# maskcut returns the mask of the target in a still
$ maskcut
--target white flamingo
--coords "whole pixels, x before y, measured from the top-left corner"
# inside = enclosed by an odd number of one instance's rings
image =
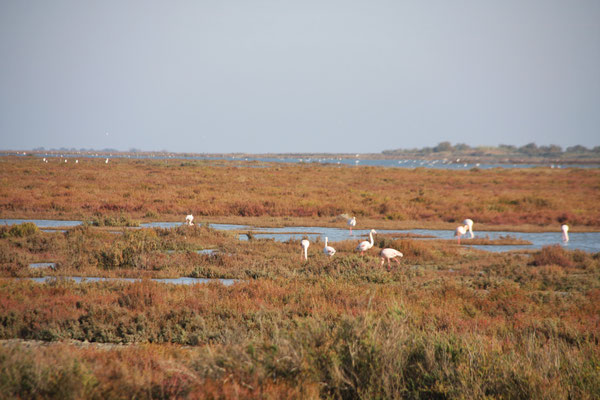
[[[395,258],[398,257],[403,257],[403,255],[400,251],[390,248],[385,248],[381,250],[380,254],[381,260],[381,265],[379,266],[383,266],[386,258],[387,260],[388,266],[388,270],[390,270],[390,259],[394,259],[398,264],[400,264],[400,260]]]
[[[569,226],[565,224],[564,223],[561,227],[562,233],[563,242],[567,243],[569,240],[568,232],[569,228]]]
[[[310,244],[309,240],[308,240],[305,239],[301,241],[302,253],[301,259],[307,260],[307,251]]]
[[[463,222],[463,223],[468,229],[471,238],[474,238],[473,229],[472,231],[473,224],[473,220],[469,219],[465,219]]]
[[[109,160],[110,159],[106,158],[105,163],[108,164]]]
[[[455,231],[454,236],[457,237],[458,243],[459,245],[461,236],[466,234],[467,230],[467,225],[460,225],[462,226],[458,226]]]
[[[355,217],[351,217],[353,218],[347,220],[347,224],[348,224],[350,228],[350,235],[352,235],[352,230],[355,225],[356,227],[356,219]]]
[[[373,229],[372,228],[369,234],[370,241],[364,241],[360,242],[356,249],[360,251],[362,256],[363,254],[364,256],[364,252],[370,249],[374,245],[373,236],[374,233],[378,233]]]
[[[194,217],[192,216],[194,215],[190,214],[186,216],[185,221],[186,225],[190,226],[194,225],[193,222]]]
[[[336,251],[333,247],[329,246],[328,245],[328,239],[326,236],[325,241],[325,246],[323,250],[324,254],[325,254],[331,257],[336,253]]]

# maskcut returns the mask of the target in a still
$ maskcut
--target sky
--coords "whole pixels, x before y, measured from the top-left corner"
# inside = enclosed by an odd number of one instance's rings
[[[443,141],[474,146],[556,144],[565,147],[578,144],[590,147],[600,145],[600,0],[476,0],[466,1],[342,0],[164,1],[104,0],[100,1],[60,0],[0,0],[0,149],[81,148],[212,153],[220,152],[277,153],[325,152],[348,153],[431,147]]]

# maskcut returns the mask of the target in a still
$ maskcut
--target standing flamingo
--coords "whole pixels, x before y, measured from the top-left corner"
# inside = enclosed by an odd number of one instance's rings
[[[190,226],[194,225],[193,222],[194,217],[192,216],[194,215],[190,214],[186,216],[185,221],[186,225]]]
[[[569,240],[568,232],[569,228],[569,226],[565,224],[564,223],[561,227],[562,233],[563,242],[567,243]]]
[[[352,235],[352,230],[355,225],[356,227],[356,219],[355,217],[351,217],[353,218],[347,220],[347,224],[348,224],[350,228],[350,235]]]
[[[364,252],[370,249],[374,245],[373,234],[378,232],[373,229],[372,228],[369,234],[370,241],[363,241],[359,243],[356,249],[357,250],[361,251],[361,255],[364,255]]]
[[[460,225],[462,226],[458,226],[455,231],[454,236],[457,237],[458,243],[460,246],[460,240],[461,236],[466,234],[467,230],[467,225]]]
[[[328,245],[328,239],[326,236],[325,241],[325,246],[323,250],[324,254],[325,254],[331,257],[336,253],[336,251],[333,247],[329,246]]]
[[[400,264],[400,260],[395,258],[396,257],[403,257],[403,255],[401,252],[391,248],[385,248],[381,250],[380,254],[381,260],[381,265],[379,266],[383,266],[385,259],[387,259],[388,267],[387,269],[390,270],[390,259],[394,259],[398,264]]]
[[[307,260],[307,251],[310,244],[311,243],[307,240],[305,239],[301,241],[301,245],[303,252],[302,251],[301,259]]]
[[[469,219],[465,219],[463,222],[463,223],[468,229],[471,238],[474,238],[473,229],[472,231],[473,224],[473,220]]]

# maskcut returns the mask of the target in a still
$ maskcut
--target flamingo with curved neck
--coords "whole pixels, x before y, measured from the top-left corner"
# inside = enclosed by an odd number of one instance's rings
[[[324,254],[325,254],[331,257],[336,253],[336,251],[333,247],[329,246],[328,245],[328,239],[329,238],[325,237],[325,246],[323,250]]]
[[[465,225],[468,229],[471,238],[474,238],[473,229],[472,231],[473,225],[473,220],[471,219],[466,219],[463,221],[463,225]]]
[[[400,251],[390,248],[385,248],[381,250],[380,254],[381,260],[381,265],[379,266],[383,266],[385,259],[387,259],[388,267],[387,265],[388,272],[391,268],[390,263],[390,259],[392,259],[398,263],[399,264],[400,264],[400,260],[395,257],[403,257],[403,255]]]
[[[363,241],[359,243],[356,249],[360,251],[362,256],[363,254],[364,256],[364,252],[370,249],[374,245],[373,234],[378,232],[376,232],[373,228],[369,233],[369,235],[370,241]]]

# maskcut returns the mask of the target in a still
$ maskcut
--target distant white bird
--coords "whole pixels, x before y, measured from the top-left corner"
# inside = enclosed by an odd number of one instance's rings
[[[301,241],[302,253],[301,259],[307,260],[307,251],[310,244],[309,240],[307,240],[305,239]]]
[[[561,227],[562,232],[562,236],[563,240],[565,243],[569,241],[568,231],[569,229],[568,225],[564,224]]]
[[[356,219],[355,217],[351,217],[353,218],[347,220],[347,224],[348,224],[350,228],[350,235],[352,235],[352,230],[355,225],[356,227]]]
[[[78,161],[78,160],[76,160],[75,162],[77,165]]]
[[[336,251],[333,247],[329,246],[328,245],[328,239],[326,236],[325,241],[325,245],[323,250],[324,254],[325,254],[331,257],[332,256],[336,253]]]
[[[466,234],[467,230],[468,230],[467,225],[460,225],[462,226],[458,226],[455,231],[454,236],[457,237],[458,243],[459,245],[461,236]]]
[[[381,250],[380,254],[381,260],[381,265],[379,266],[383,266],[386,258],[387,260],[388,266],[388,270],[390,270],[390,259],[394,259],[398,264],[400,264],[400,260],[395,258],[396,257],[403,257],[403,255],[400,251],[390,248],[385,248]]]
[[[370,249],[374,245],[373,234],[378,232],[373,229],[372,228],[369,234],[370,241],[364,241],[360,242],[356,249],[360,251],[362,256],[363,254],[364,256],[364,252]]]
[[[463,223],[468,229],[471,238],[474,238],[474,235],[472,230],[473,224],[473,220],[469,219],[465,219],[463,222]]]
[[[43,162],[46,162],[46,158],[43,158]]]
[[[190,214],[186,216],[185,221],[186,225],[190,226],[194,225],[193,222],[194,217],[192,216],[194,215]]]
[[[106,157],[105,163],[107,164],[109,161],[108,157],[107,159]]]

